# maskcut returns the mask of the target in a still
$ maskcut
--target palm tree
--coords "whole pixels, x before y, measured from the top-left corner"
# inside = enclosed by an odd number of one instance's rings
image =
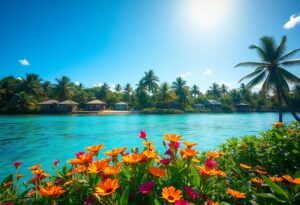
[[[149,94],[152,93],[152,94],[156,92],[159,86],[158,85],[159,79],[155,74],[153,70],[149,70],[148,72],[145,72],[145,76],[142,79],[141,84],[148,90]]]
[[[20,93],[15,94],[11,101],[10,106],[12,106],[12,111],[15,112],[15,111],[19,112],[30,111],[34,109],[36,104],[36,103],[33,96],[24,92],[25,91],[18,92]]]
[[[282,98],[283,98],[295,119],[300,123],[300,120],[296,113],[293,111],[288,100],[287,95],[290,90],[288,83],[299,83],[300,79],[296,76],[291,73],[284,68],[285,67],[300,65],[300,59],[289,60],[289,58],[296,54],[300,49],[298,49],[285,53],[287,37],[285,35],[282,39],[279,45],[277,45],[273,37],[263,36],[260,40],[260,46],[252,45],[248,48],[255,49],[261,59],[261,62],[243,62],[236,65],[235,67],[243,66],[247,66],[254,67],[255,71],[249,74],[242,78],[239,82],[245,79],[254,78],[246,85],[250,89],[257,84],[262,83],[262,91],[264,94],[273,89],[275,90],[278,101],[279,121],[282,122]]]
[[[44,81],[44,83],[42,85],[43,90],[43,94],[46,98],[50,98],[52,96],[53,92],[53,87],[50,81]]]
[[[133,90],[132,86],[128,83],[127,83],[124,88],[124,100],[129,103],[131,103],[131,96],[133,92]]]
[[[115,87],[115,92],[119,93],[122,92],[122,86],[119,84],[118,83]]]
[[[172,102],[174,101],[176,97],[174,93],[172,91],[170,86],[167,82],[163,82],[159,88],[158,94],[158,98],[160,102],[162,102],[167,103]]]
[[[199,86],[195,85],[193,85],[191,91],[192,96],[195,98],[200,95],[200,91]]]
[[[228,93],[228,89],[229,90],[228,86],[223,83],[221,86],[220,90],[223,95],[224,98]]]
[[[26,74],[26,78],[22,78],[20,86],[20,89],[26,93],[33,96],[37,97],[41,96],[43,92],[43,88],[41,84],[41,80],[38,75],[34,74]]]
[[[21,87],[19,85],[21,81],[13,77],[14,76],[8,76],[10,77],[6,77],[2,79],[1,79],[0,83],[1,93],[1,97],[0,106],[5,105],[9,102],[17,91],[17,88]]]
[[[56,80],[57,84],[55,84],[55,91],[56,95],[60,100],[64,100],[71,99],[75,93],[75,87],[73,83],[71,81],[67,76],[62,76],[61,78],[57,78]]]
[[[250,98],[251,91],[248,89],[244,83],[241,83],[240,88],[239,90],[241,95],[244,99],[249,100]]]
[[[219,98],[221,95],[221,91],[220,87],[217,83],[213,83],[212,86],[210,86],[208,91],[207,92],[208,94],[214,97]]]
[[[105,84],[101,85],[99,92],[97,95],[98,98],[102,100],[107,100],[108,96],[110,92],[110,88],[107,83],[103,83]]]
[[[180,77],[179,77],[177,78],[176,78],[175,82],[172,83],[172,87],[178,97],[178,103],[183,106],[186,106],[184,105],[188,104],[188,97],[187,99],[188,93],[188,87],[186,85],[186,81],[184,80]]]

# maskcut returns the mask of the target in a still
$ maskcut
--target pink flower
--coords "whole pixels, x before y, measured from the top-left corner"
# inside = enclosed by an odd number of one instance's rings
[[[169,165],[170,161],[171,163],[171,158],[163,158],[165,159],[161,159],[160,162],[164,165],[166,166]]]
[[[165,153],[167,155],[171,155],[169,156],[173,155],[173,151],[170,149],[168,149]]]
[[[205,163],[206,166],[210,168],[215,168],[213,167],[217,166],[217,162],[211,159],[207,159]]]
[[[174,149],[178,149],[180,146],[180,142],[174,142],[167,145],[169,146],[169,147]]]
[[[190,205],[190,203],[188,201],[184,200],[179,200],[175,202],[175,205]]]
[[[188,196],[192,198],[193,199],[199,198],[199,192],[198,192],[192,188],[188,186],[185,186],[184,188]]]
[[[93,195],[90,196],[85,200],[84,205],[90,205],[94,203],[95,199]]]
[[[85,154],[86,153],[82,151],[80,152],[79,152],[75,154],[78,159],[80,156]]]
[[[156,184],[152,181],[150,181],[145,183],[139,187],[139,192],[145,194],[147,194],[151,192],[155,185]]]
[[[63,184],[64,182],[64,178],[59,178],[54,182],[57,184]]]
[[[4,204],[2,205],[13,205],[13,203],[11,202],[4,202]]]
[[[61,160],[57,160],[52,163],[56,166],[58,166],[58,165],[60,161]]]
[[[140,132],[140,136],[139,137],[143,139],[147,137],[147,135],[145,131],[143,130],[141,131]]]
[[[15,162],[14,165],[16,168],[16,169],[21,165],[24,163],[22,162]]]

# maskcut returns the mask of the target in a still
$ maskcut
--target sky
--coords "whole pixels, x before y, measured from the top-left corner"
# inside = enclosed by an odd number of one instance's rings
[[[87,87],[92,87],[106,82],[112,87],[119,82],[122,86],[128,83],[135,85],[142,77],[147,70],[153,69],[162,82],[172,82],[179,76],[183,77],[190,85],[197,84],[203,92],[213,83],[225,83],[231,88],[239,87],[238,80],[253,70],[253,68],[233,68],[237,63],[244,61],[259,60],[255,51],[248,49],[249,45],[259,43],[259,38],[265,35],[272,36],[279,42],[282,36],[287,35],[288,39],[287,44],[289,51],[300,47],[300,0],[162,0],[42,0],[0,0],[0,78],[11,75],[18,77],[24,77],[26,73],[37,73],[42,79],[54,82],[56,78],[66,75],[70,77],[73,82],[82,83]],[[299,66],[287,69],[296,75],[300,75]],[[300,58],[300,54],[294,57]]]

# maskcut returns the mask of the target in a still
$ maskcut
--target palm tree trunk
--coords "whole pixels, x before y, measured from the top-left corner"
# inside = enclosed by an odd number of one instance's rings
[[[281,90],[280,92],[288,108],[291,112],[291,113],[296,120],[300,123],[300,119],[297,115],[295,111],[294,113],[294,111],[289,102],[289,101],[283,91]]]
[[[282,108],[281,95],[280,91],[277,89],[278,104],[279,119],[279,122],[282,122]]]

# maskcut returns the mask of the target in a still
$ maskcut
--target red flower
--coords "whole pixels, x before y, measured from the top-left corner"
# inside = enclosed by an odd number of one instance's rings
[[[140,136],[139,137],[143,139],[147,137],[147,135],[145,131],[143,130],[141,131],[140,132]]]
[[[216,166],[217,166],[217,162],[211,159],[207,159],[205,163],[206,167],[213,168]]]
[[[175,202],[175,205],[190,205],[190,203],[188,201],[184,200],[179,200]]]
[[[150,181],[145,183],[139,187],[139,192],[145,194],[147,194],[151,192],[155,185],[156,184],[152,181]]]
[[[167,145],[171,148],[176,149],[178,149],[180,146],[180,142],[176,141],[177,142],[173,142]]]
[[[171,158],[163,158],[165,159],[161,159],[160,162],[164,165],[166,166],[169,165],[170,161],[171,163]]]
[[[169,156],[173,155],[173,151],[170,149],[168,149],[165,153],[167,155],[171,155]]]
[[[61,160],[57,160],[52,163],[56,166],[58,166],[58,165],[60,161]]]
[[[22,162],[15,162],[14,165],[16,168],[16,169],[21,165],[24,163]],[[9,203],[10,203],[10,202],[9,201]]]
[[[184,188],[187,194],[187,195],[193,199],[199,198],[200,195],[199,192],[198,192],[192,188],[188,186],[185,186]]]
[[[2,205],[13,205],[13,203],[11,202],[4,202],[4,204]]]
[[[79,152],[75,154],[77,158],[78,158],[86,153],[82,151],[80,152]]]

